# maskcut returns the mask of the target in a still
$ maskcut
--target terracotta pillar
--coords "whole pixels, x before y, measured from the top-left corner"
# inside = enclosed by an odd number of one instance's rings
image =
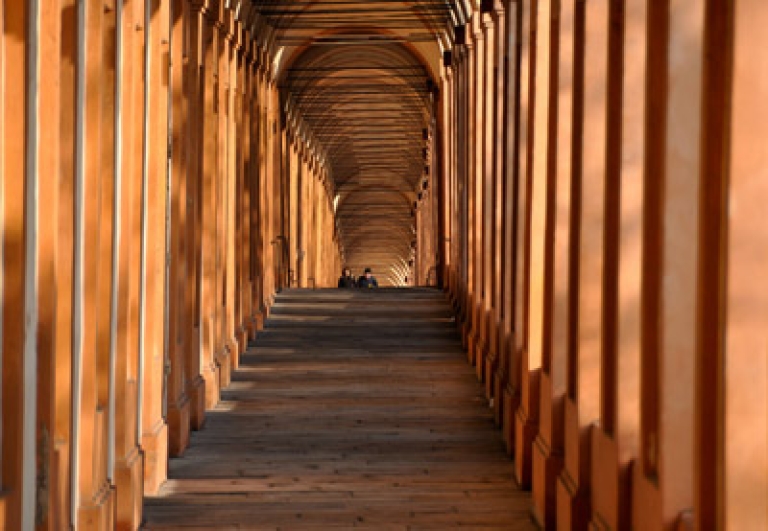
[[[291,143],[291,169],[289,209],[290,234],[287,237],[288,252],[289,276],[293,278],[293,283],[289,277],[289,286],[296,287],[295,279],[297,278],[297,257],[299,225],[299,214],[298,206],[300,190],[299,182],[302,170],[302,165],[299,144],[295,141]]]
[[[108,392],[107,383],[99,378],[109,351],[111,272],[111,247],[108,240],[112,235],[101,231],[103,216],[111,217],[113,173],[104,171],[102,152],[111,153],[111,117],[105,110],[106,87],[102,76],[108,60],[104,47],[108,15],[100,5],[81,6],[83,46],[79,56],[79,92],[78,111],[81,122],[82,144],[78,146],[76,183],[75,296],[74,362],[75,456],[74,470],[77,495],[75,526],[79,529],[98,529],[113,525],[115,499],[108,478],[108,410],[105,398]],[[138,482],[130,479],[116,483],[124,499],[131,500]],[[140,470],[141,458],[138,446],[133,444],[135,470]],[[133,513],[139,509],[129,502],[125,512]],[[136,401],[129,405],[135,413]],[[119,520],[125,513],[117,514]]]
[[[139,418],[140,382],[142,377],[140,353],[145,352],[146,329],[142,330],[142,307],[146,292],[143,287],[142,246],[142,226],[145,221],[145,165],[150,161],[145,159],[145,114],[150,112],[145,99],[146,89],[145,11],[142,3],[131,1],[121,6],[121,79],[120,102],[121,107],[120,178],[120,235],[118,252],[117,331],[115,361],[115,400],[116,416],[114,449],[115,455],[114,483],[117,487],[117,520],[122,528],[133,528],[141,521],[143,454],[139,446],[140,427]]]
[[[456,45],[450,52],[451,63],[450,68],[446,68],[446,79],[450,86],[450,99],[447,103],[448,119],[443,129],[443,134],[448,136],[446,143],[449,156],[446,168],[448,179],[447,193],[448,197],[445,210],[448,221],[446,225],[447,231],[447,246],[449,253],[446,276],[446,283],[448,295],[452,306],[455,312],[457,305],[457,290],[459,238],[458,181],[459,164],[458,151],[458,139],[459,129],[458,120],[459,82],[459,49]]]
[[[248,191],[249,212],[248,221],[249,268],[248,273],[249,287],[247,297],[249,308],[249,334],[252,340],[260,326],[259,279],[260,271],[259,267],[260,253],[259,230],[260,201],[259,196],[260,154],[259,152],[260,132],[259,70],[257,63],[259,49],[254,46],[249,66],[248,119],[247,123],[249,139],[247,152],[248,162],[246,177],[246,183]]]
[[[681,513],[693,507],[694,462],[693,452],[696,339],[695,329],[697,280],[696,271],[698,248],[698,206],[695,200],[700,190],[701,122],[704,1],[675,1],[663,9],[648,5],[648,91],[645,146],[642,303],[641,374],[641,439],[639,461],[633,468],[633,526],[639,528],[672,528]]]
[[[284,177],[285,173],[284,162],[284,128],[281,122],[280,111],[280,99],[276,81],[272,79],[272,93],[273,137],[273,152],[274,162],[273,181],[274,185],[273,198],[275,209],[273,220],[273,232],[270,241],[272,252],[273,275],[274,279],[270,304],[274,303],[275,295],[282,287],[282,242],[279,237],[284,236],[283,228],[284,212]]]
[[[468,286],[468,279],[469,227],[468,229],[469,207],[468,197],[469,191],[469,155],[471,147],[468,139],[469,127],[469,87],[468,78],[470,53],[467,46],[462,46],[459,50],[458,59],[459,104],[458,111],[458,151],[457,176],[458,186],[457,209],[460,217],[459,224],[457,228],[459,252],[459,276],[457,280],[458,291],[456,304],[458,308],[458,323],[461,327],[462,341],[464,347],[468,347],[469,317],[468,298],[467,294]]]
[[[149,62],[147,77],[149,101],[145,103],[148,107],[146,179],[145,207],[144,230],[145,291],[143,296],[144,334],[142,386],[141,445],[145,455],[144,488],[146,493],[155,494],[167,476],[168,444],[167,425],[164,418],[165,360],[165,340],[166,238],[167,232],[166,217],[168,174],[168,109],[169,81],[168,77],[169,31],[169,3],[154,0],[150,5],[150,20],[147,51]]]
[[[440,288],[450,297],[450,281],[451,245],[450,241],[451,227],[451,202],[452,194],[451,190],[452,174],[454,167],[451,161],[451,155],[453,147],[451,127],[450,123],[455,89],[453,82],[451,63],[453,59],[453,51],[446,51],[440,66],[438,83],[439,93],[436,98],[431,162],[434,166],[433,178],[429,184],[434,187],[435,204],[434,209],[435,229],[434,242],[437,260],[435,264],[437,281],[436,286]]]
[[[768,197],[768,159],[760,142],[768,131],[768,85],[765,78],[766,56],[753,51],[766,49],[767,39],[768,8],[764,3],[751,1],[733,6],[732,74],[730,115],[725,114],[725,105],[719,108],[729,119],[723,124],[726,133],[719,138],[730,138],[730,154],[724,170],[719,164],[711,182],[714,190],[719,192],[716,220],[728,223],[727,278],[720,284],[722,300],[726,309],[725,340],[718,362],[709,366],[707,379],[700,382],[700,406],[716,390],[722,409],[716,436],[706,439],[712,432],[698,431],[700,448],[713,443],[717,445],[717,464],[724,464],[724,476],[714,477],[715,468],[712,463],[696,480],[702,490],[706,488],[699,480],[717,484],[716,498],[708,498],[701,493],[697,501],[698,529],[712,526],[730,529],[759,529],[768,525],[768,360],[765,325],[768,321],[768,285],[764,272],[768,257],[768,232],[763,208]],[[727,35],[719,9],[712,9],[711,17],[713,45],[718,46],[718,38]],[[720,378],[720,384],[707,387],[701,384],[715,381],[713,377]],[[712,97],[722,103],[722,93],[715,92]],[[702,410],[700,414],[712,418],[712,410]],[[702,221],[707,217],[712,212],[702,211]],[[721,194],[728,181],[728,195]],[[714,78],[720,73],[716,68],[711,74]],[[703,507],[712,501],[715,507]],[[714,511],[716,520],[710,519]]]
[[[556,153],[554,141],[556,114],[553,73],[557,64],[557,41],[552,22],[557,16],[549,2],[537,2],[533,23],[536,27],[533,75],[532,96],[533,104],[531,149],[532,155],[530,201],[530,237],[528,321],[528,348],[522,359],[521,407],[518,411],[519,426],[522,432],[516,456],[522,460],[518,467],[522,484],[526,485],[531,479],[529,466],[536,466],[533,471],[540,480],[547,476],[546,463],[542,458],[548,445],[548,434],[537,436],[540,406],[539,388],[551,392],[543,386],[552,382],[545,377],[550,365],[552,344],[552,293],[555,180],[554,157]],[[537,488],[533,515],[543,524],[546,502],[544,493]],[[533,437],[537,437],[535,451],[528,446],[533,444]],[[554,472],[549,470],[549,477],[554,476]]]
[[[191,22],[189,8],[182,0],[174,0],[171,5],[171,46],[170,51],[171,73],[170,85],[171,95],[171,165],[170,174],[171,239],[169,278],[168,339],[170,370],[167,376],[166,404],[166,415],[168,426],[168,448],[170,456],[175,457],[182,455],[189,443],[190,423],[190,401],[186,391],[186,381],[185,366],[188,337],[190,310],[187,303],[186,284],[194,279],[194,275],[188,275],[187,264],[188,247],[191,243],[188,238],[188,228],[192,214],[190,206],[192,195],[188,190],[193,182],[188,174],[190,166],[185,155],[184,142],[191,129],[188,125],[187,98],[190,79],[185,63],[190,61],[190,46],[185,41],[185,32],[189,31]]]
[[[509,215],[507,241],[509,245],[506,255],[511,265],[508,269],[508,285],[507,292],[509,312],[508,327],[510,331],[507,346],[508,355],[507,380],[504,396],[502,428],[508,452],[514,453],[517,444],[516,419],[520,402],[521,370],[520,363],[526,339],[526,330],[523,324],[526,318],[524,301],[527,296],[526,236],[527,220],[527,168],[528,164],[527,151],[529,114],[528,105],[530,78],[529,66],[530,28],[530,6],[522,1],[511,4],[509,29],[513,41],[509,43],[510,57],[511,100],[513,107],[508,118],[513,125],[513,137],[509,139],[512,152],[512,159],[509,165],[507,196],[510,200],[507,206],[507,214]]]
[[[304,147],[300,145],[299,149],[301,165],[297,180],[297,200],[296,204],[297,218],[297,229],[295,245],[297,252],[296,263],[295,267],[296,271],[297,287],[301,288],[306,286],[306,264],[305,260],[306,254],[306,231],[305,214],[306,196],[305,198],[306,183],[309,176],[309,164],[307,160]]]
[[[517,275],[521,271],[517,251],[518,208],[520,201],[518,194],[518,184],[520,180],[518,139],[520,108],[518,95],[520,94],[519,75],[520,56],[519,52],[520,38],[520,4],[515,1],[506,5],[506,27],[504,44],[505,54],[505,92],[506,104],[504,117],[501,121],[505,131],[503,142],[505,157],[503,172],[504,187],[503,192],[504,207],[503,236],[503,274],[501,291],[503,312],[500,339],[501,356],[496,380],[498,389],[495,412],[497,420],[501,426],[507,452],[512,453],[514,444],[514,416],[518,406],[519,398],[516,364],[516,339],[514,333],[518,331],[514,326],[517,321]]]
[[[492,99],[494,103],[493,116],[493,183],[491,227],[491,248],[489,272],[491,279],[490,295],[491,299],[491,315],[489,323],[489,361],[486,365],[486,393],[492,400],[497,425],[501,425],[501,386],[498,378],[502,355],[506,355],[506,341],[503,334],[502,321],[504,312],[503,299],[503,279],[505,263],[503,257],[503,244],[505,205],[504,189],[505,183],[504,167],[507,155],[505,141],[506,85],[507,81],[505,71],[507,30],[506,13],[502,5],[497,5],[493,13],[495,20],[495,29],[493,42],[494,58],[494,94]]]
[[[235,336],[239,355],[233,361],[233,368],[239,368],[242,354],[248,347],[247,323],[249,314],[248,301],[246,296],[248,280],[248,257],[249,243],[247,237],[247,220],[250,216],[246,180],[248,144],[247,123],[248,71],[248,56],[249,46],[248,35],[238,22],[238,47],[236,60],[237,68],[237,88],[235,98],[235,161],[234,232],[235,271],[234,304]]]
[[[460,91],[459,47],[454,47],[451,56],[451,66],[448,79],[451,86],[450,92],[451,98],[449,105],[449,122],[445,127],[446,134],[449,134],[450,156],[448,167],[450,181],[448,186],[449,200],[445,207],[450,220],[448,226],[448,246],[450,253],[447,281],[450,300],[455,311],[457,307],[458,297],[458,281],[460,268],[459,257],[460,252],[459,231],[460,220],[459,197],[459,124],[458,120]]]
[[[269,263],[267,255],[267,247],[269,243],[267,231],[268,227],[268,197],[267,193],[268,185],[268,104],[267,100],[268,94],[266,86],[267,82],[266,66],[262,65],[260,69],[259,82],[259,143],[258,147],[259,165],[258,182],[257,186],[259,207],[258,212],[258,265],[257,269],[259,278],[257,294],[258,300],[258,317],[260,329],[267,316],[268,308],[266,304],[267,280],[268,272],[266,267]]]
[[[22,466],[24,453],[22,404],[24,400],[23,348],[24,342],[24,316],[18,309],[23,307],[25,275],[24,260],[24,200],[4,202],[2,213],[2,308],[2,427],[2,482],[4,491],[0,498],[0,520],[7,529],[20,529],[22,524]],[[24,198],[27,92],[25,82],[25,70],[28,42],[19,36],[27,36],[28,19],[26,2],[18,2],[0,9],[2,24],[2,64],[3,74],[0,81],[2,108],[0,119],[0,140],[2,171],[0,175],[4,197]],[[13,232],[7,227],[17,227]]]
[[[217,113],[219,104],[219,71],[217,63],[219,53],[220,41],[219,31],[215,24],[218,13],[203,10],[201,29],[202,55],[202,67],[201,71],[203,96],[202,125],[200,131],[202,151],[200,210],[201,245],[199,251],[201,281],[199,309],[200,315],[200,370],[205,383],[205,409],[211,409],[217,404],[219,395],[219,367],[216,362],[217,346],[217,312],[218,308],[216,276],[217,240],[218,221],[217,216],[217,184],[219,130]]]
[[[439,135],[436,140],[440,150],[440,173],[436,176],[440,181],[438,243],[440,259],[439,285],[446,293],[450,295],[450,269],[452,264],[451,229],[452,216],[454,211],[450,208],[452,193],[451,189],[452,175],[455,167],[451,159],[453,150],[452,137],[454,130],[451,120],[454,89],[451,68],[443,64],[441,68],[440,82],[441,94],[439,103],[440,115]]]
[[[217,115],[218,141],[217,149],[216,208],[217,229],[216,234],[216,263],[215,267],[216,291],[215,359],[219,372],[219,389],[227,387],[231,380],[232,361],[234,344],[233,316],[231,312],[232,298],[232,252],[230,228],[233,224],[231,216],[234,199],[233,190],[233,172],[231,152],[232,134],[231,126],[233,122],[232,99],[235,88],[233,53],[233,24],[231,13],[221,5],[217,26],[219,33],[219,39],[217,84],[218,92],[216,96],[218,103]]]
[[[452,109],[454,131],[452,136],[453,160],[451,203],[445,206],[453,211],[453,222],[451,239],[453,259],[453,272],[451,302],[457,313],[457,323],[460,327],[464,346],[469,347],[470,323],[473,316],[467,303],[469,296],[468,285],[469,281],[468,268],[472,251],[467,241],[470,236],[471,228],[469,224],[470,201],[469,196],[471,189],[469,182],[471,153],[474,148],[474,140],[470,138],[470,129],[475,126],[469,122],[470,118],[468,109],[470,92],[470,66],[468,62],[470,58],[472,41],[469,46],[459,44],[454,48],[451,58],[452,63],[451,72],[453,98]],[[468,360],[473,359],[468,349]],[[482,153],[482,146],[478,146],[478,152]]]
[[[531,252],[532,196],[532,161],[533,155],[535,66],[533,62],[536,43],[533,39],[536,28],[536,7],[531,0],[522,0],[520,7],[520,83],[519,103],[520,109],[518,147],[518,206],[516,259],[519,263],[516,269],[515,348],[510,369],[512,373],[510,377],[519,396],[519,404],[514,414],[514,443],[516,478],[521,485],[528,487],[531,481],[531,450],[536,428],[532,408],[538,406],[533,399],[538,393],[538,368],[537,363],[529,370],[529,352]]]
[[[219,401],[220,391],[228,383],[229,373],[229,354],[225,346],[225,332],[226,320],[224,295],[225,289],[225,241],[227,162],[227,116],[227,97],[229,45],[226,25],[223,18],[224,6],[220,3],[211,6],[209,13],[209,22],[213,31],[215,48],[212,55],[213,81],[213,109],[212,126],[215,131],[215,141],[212,147],[214,159],[212,163],[213,178],[211,184],[213,195],[211,217],[213,228],[211,235],[211,266],[210,317],[212,337],[211,350],[216,381],[217,393],[207,397],[207,407],[211,408]]]
[[[253,57],[254,45],[251,40],[246,39],[241,60],[241,70],[242,88],[240,92],[240,139],[239,144],[240,150],[240,210],[237,216],[240,226],[240,235],[239,242],[241,255],[240,284],[240,337],[242,353],[247,349],[247,344],[252,332],[253,306],[251,276],[253,255],[252,251],[251,224],[253,204],[252,200],[251,177],[253,160],[252,137],[252,105],[254,88],[253,83]]]
[[[265,116],[265,148],[264,200],[265,207],[263,243],[264,249],[264,273],[265,285],[263,294],[265,310],[268,316],[271,309],[275,286],[275,256],[274,249],[275,225],[278,205],[275,200],[277,179],[276,178],[277,164],[276,142],[277,124],[273,106],[273,90],[271,78],[268,74],[265,78],[264,96]]]
[[[606,277],[604,232],[606,228],[605,214],[607,133],[606,124],[608,109],[607,58],[609,10],[608,2],[597,2],[584,5],[583,80],[583,111],[581,123],[574,123],[573,128],[579,128],[584,141],[575,145],[581,148],[579,174],[575,202],[580,211],[578,220],[579,228],[574,245],[578,250],[578,317],[577,346],[571,354],[567,399],[565,405],[565,464],[558,487],[558,527],[565,529],[579,529],[586,525],[589,518],[589,495],[591,458],[590,449],[591,429],[600,420],[601,378],[601,362],[603,351],[605,284]],[[577,6],[576,23],[578,28],[581,6]]]
[[[464,288],[462,296],[463,322],[463,342],[466,349],[469,363],[473,363],[474,338],[472,336],[474,300],[472,295],[473,291],[474,259],[473,251],[474,241],[474,218],[475,208],[473,199],[474,181],[475,119],[474,115],[475,107],[474,73],[475,69],[473,44],[468,34],[464,60],[464,88],[465,92],[464,105],[464,119],[463,138],[465,151],[464,158],[464,196],[465,222],[463,232],[465,236],[464,249]]]
[[[75,152],[76,88],[77,20],[74,0],[61,1],[47,22],[59,21],[61,59],[57,68],[49,74],[58,74],[59,92],[59,109],[57,129],[58,141],[51,147],[59,152],[58,167],[50,170],[57,179],[53,187],[57,196],[53,203],[52,217],[56,219],[55,247],[53,260],[55,268],[55,321],[53,325],[55,333],[55,364],[53,368],[54,386],[51,396],[54,419],[52,434],[53,460],[49,482],[52,492],[49,509],[50,529],[59,529],[71,526],[73,522],[71,497],[72,493],[71,467],[72,429],[72,365],[73,311],[74,213]],[[1,90],[6,94],[10,94],[7,86]],[[8,530],[14,526],[6,522]],[[48,55],[42,48],[41,53]],[[52,34],[56,28],[50,28]]]
[[[36,188],[37,205],[48,205],[44,212],[27,209],[27,220],[36,216],[37,245],[37,333],[25,332],[27,341],[37,338],[37,359],[24,357],[26,362],[37,361],[36,440],[35,476],[38,480],[34,493],[35,501],[27,511],[37,522],[37,528],[54,530],[70,526],[70,488],[69,455],[62,455],[62,451],[69,446],[69,425],[61,427],[63,415],[71,415],[71,396],[68,389],[71,378],[71,258],[67,277],[57,263],[62,243],[71,257],[72,250],[72,222],[73,200],[71,190],[73,172],[71,164],[73,151],[71,138],[62,139],[62,123],[73,121],[74,81],[71,71],[65,76],[63,67],[70,60],[74,41],[74,28],[62,16],[62,5],[39,11],[40,33],[47,38],[39,40],[38,70],[37,117],[28,116],[37,122],[37,183],[33,185],[26,175],[26,195],[30,200]],[[59,329],[58,299],[67,292],[67,319],[62,321],[63,329]],[[0,508],[0,527],[9,528],[9,521],[3,518],[4,511]],[[2,150],[3,123],[0,119],[0,154]],[[24,418],[33,405],[26,402]],[[63,175],[69,179],[69,188],[62,181]],[[63,35],[63,28],[69,29],[73,35]],[[59,382],[67,379],[67,387],[63,388]],[[60,214],[69,212],[69,222]],[[34,227],[25,221],[26,231]],[[28,102],[33,98],[31,91],[27,94]],[[70,340],[65,346],[61,336]],[[69,68],[74,68],[74,62],[70,62]],[[30,144],[26,149],[36,150]],[[0,500],[1,508],[5,500]]]
[[[203,343],[201,319],[202,272],[201,249],[202,245],[203,175],[202,161],[205,120],[205,68],[206,26],[201,3],[189,4],[188,34],[189,56],[185,69],[185,93],[188,97],[186,138],[183,155],[187,165],[186,203],[187,213],[187,222],[184,241],[185,245],[186,279],[184,305],[187,312],[186,324],[184,330],[186,345],[183,353],[186,387],[186,393],[190,400],[189,413],[191,429],[198,430],[202,428],[205,418],[206,383],[202,375],[202,355]]]
[[[593,460],[591,473],[593,522],[601,522],[613,528],[630,528],[631,502],[631,464],[638,454],[639,439],[640,321],[643,207],[643,162],[644,140],[647,16],[646,1],[626,2],[624,14],[611,12],[611,25],[608,88],[609,96],[608,139],[605,250],[606,264],[605,322],[603,340],[601,425],[592,431],[592,455],[600,457]],[[620,148],[612,144],[616,139],[622,139]],[[621,106],[616,100],[618,90],[621,94]]]
[[[468,346],[468,354],[480,380],[484,374],[484,363],[483,354],[485,346],[482,330],[484,321],[482,311],[484,298],[483,277],[483,250],[484,237],[483,233],[484,211],[485,159],[484,146],[487,96],[485,88],[487,81],[485,73],[486,69],[485,53],[486,45],[484,31],[485,23],[477,12],[473,18],[472,31],[472,66],[471,75],[472,109],[471,120],[472,126],[470,138],[472,145],[470,199],[471,270],[470,279],[470,301],[471,325]]]
[[[480,347],[476,356],[477,360],[476,373],[479,379],[485,383],[485,393],[488,400],[492,400],[493,382],[492,375],[496,362],[496,347],[492,334],[495,333],[493,300],[494,276],[493,264],[495,259],[493,244],[495,237],[494,225],[495,163],[496,140],[495,136],[496,84],[497,67],[496,62],[496,53],[497,17],[492,12],[482,14],[484,42],[483,71],[483,88],[484,94],[481,155],[482,179],[480,199],[483,205],[481,223],[482,240],[481,251],[482,273],[482,282],[480,287],[482,294],[479,311],[479,327]]]
[[[98,382],[97,408],[103,411],[106,419],[104,450],[107,481],[112,481],[113,475],[110,451],[115,424],[119,421],[112,408],[115,397],[111,379],[115,352],[111,349],[116,343],[116,320],[112,317],[116,306],[117,284],[119,282],[114,241],[119,221],[116,208],[119,190],[116,185],[116,81],[117,23],[114,5],[103,9],[101,80],[101,129],[99,133],[101,145],[101,189],[99,222],[99,270],[98,321],[96,333],[96,350],[97,364],[95,376]],[[140,478],[139,485],[130,485],[131,490],[141,492]],[[131,515],[139,519],[141,514],[139,509]],[[118,517],[117,526],[123,524]],[[89,230],[87,234],[96,234]]]
[[[577,209],[572,206],[573,166],[573,124],[574,76],[573,67],[574,45],[574,3],[565,2],[551,13],[551,47],[548,52],[555,77],[551,80],[549,104],[550,119],[556,123],[550,132],[552,136],[548,154],[548,174],[553,173],[550,194],[554,195],[547,218],[552,239],[549,250],[547,273],[553,275],[547,279],[551,293],[548,297],[547,333],[551,339],[543,341],[550,344],[543,351],[540,389],[539,416],[539,433],[534,443],[533,460],[533,479],[534,513],[540,525],[547,529],[556,529],[556,485],[563,463],[563,407],[566,389],[566,367],[569,351],[575,343],[575,314],[572,310],[575,301],[576,287],[570,284],[577,271],[577,257],[572,251],[572,233],[578,227],[573,218]],[[546,20],[540,20],[539,24],[547,24]]]

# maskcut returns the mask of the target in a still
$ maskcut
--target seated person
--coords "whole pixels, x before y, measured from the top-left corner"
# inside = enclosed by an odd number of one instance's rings
[[[362,288],[377,288],[378,286],[377,280],[373,277],[372,273],[371,268],[365,268],[363,276],[359,277],[357,284],[357,287]]]
[[[344,268],[342,272],[342,276],[338,279],[338,288],[353,288],[358,287],[355,280],[351,273],[351,270],[348,268]]]

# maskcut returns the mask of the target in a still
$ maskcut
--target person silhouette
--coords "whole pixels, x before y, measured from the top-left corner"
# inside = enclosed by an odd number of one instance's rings
[[[372,274],[371,268],[367,267],[364,271],[364,275],[359,278],[357,284],[358,288],[378,288],[378,283],[376,279]]]
[[[338,281],[338,288],[353,288],[357,287],[355,279],[352,275],[351,270],[346,267],[342,270],[342,274]]]

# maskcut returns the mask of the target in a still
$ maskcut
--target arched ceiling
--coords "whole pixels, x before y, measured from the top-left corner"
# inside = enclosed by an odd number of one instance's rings
[[[462,3],[448,0],[403,1],[399,0],[264,0],[251,2],[269,30],[275,70],[289,120],[301,120],[322,151],[333,185],[338,226],[347,263],[357,275],[370,266],[384,284],[401,284],[403,267],[410,260],[415,236],[412,205],[424,179],[429,130],[434,123],[436,81],[443,50],[449,48],[454,26],[466,17]]]

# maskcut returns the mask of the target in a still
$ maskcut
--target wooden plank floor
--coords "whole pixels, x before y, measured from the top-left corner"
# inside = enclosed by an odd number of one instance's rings
[[[381,289],[373,292],[344,290],[291,291],[280,295],[270,317],[216,410],[209,412],[204,430],[194,433],[185,457],[171,460],[169,476],[158,497],[145,499],[145,529],[277,529],[286,530],[359,528],[440,530],[452,528],[526,530],[534,528],[528,516],[530,497],[512,484],[513,465],[503,450],[503,442],[472,369],[466,363],[447,303],[438,291]]]

